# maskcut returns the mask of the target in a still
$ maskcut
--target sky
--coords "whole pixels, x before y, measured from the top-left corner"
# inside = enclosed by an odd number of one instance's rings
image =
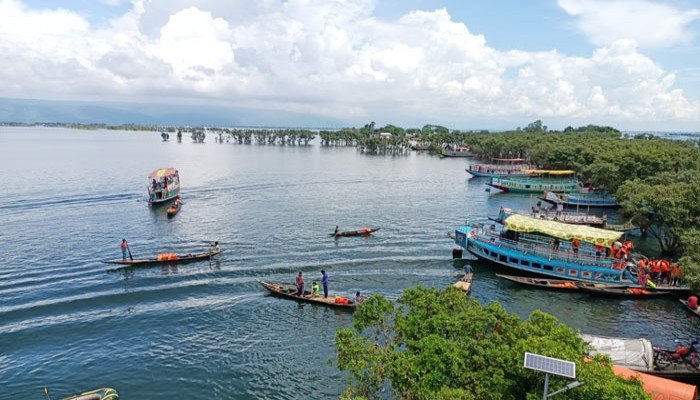
[[[166,124],[174,117],[177,123],[276,126],[360,126],[370,121],[409,127],[432,123],[459,129],[508,129],[540,119],[552,129],[596,123],[628,130],[671,130],[700,131],[700,0],[497,0],[487,1],[367,0],[268,0],[248,1],[226,0],[0,0],[0,121],[49,119],[70,122],[148,122]]]

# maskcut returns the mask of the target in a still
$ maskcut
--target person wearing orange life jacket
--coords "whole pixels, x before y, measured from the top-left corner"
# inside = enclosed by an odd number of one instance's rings
[[[639,285],[643,288],[646,288],[648,279],[648,275],[646,273],[643,269],[639,269],[638,274],[638,281]]]
[[[673,263],[671,266],[671,284],[675,286],[680,285],[683,273],[682,269],[681,268],[678,264],[679,263]]]
[[[670,263],[666,260],[664,259],[659,261],[661,273],[661,275],[660,279],[662,282],[666,282],[670,283],[670,270],[671,272]]]
[[[580,244],[580,240],[578,238],[574,238],[571,243],[571,245],[573,252],[575,256],[578,256]]]
[[[653,259],[651,259],[649,264],[651,269],[651,277],[653,281],[657,282],[660,278],[661,272],[661,268],[659,260]]]

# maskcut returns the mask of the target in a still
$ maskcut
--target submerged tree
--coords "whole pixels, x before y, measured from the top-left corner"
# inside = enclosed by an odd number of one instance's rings
[[[372,296],[355,311],[354,328],[340,328],[336,335],[336,349],[339,369],[350,373],[350,384],[345,390],[344,399],[378,399],[383,388],[390,387],[396,398],[411,400],[426,399],[503,400],[540,399],[544,375],[522,368],[523,354],[527,351],[569,360],[576,363],[577,379],[586,384],[573,390],[557,395],[560,400],[609,399],[648,399],[639,382],[618,377],[611,371],[609,359],[601,356],[588,360],[588,346],[573,330],[560,323],[552,316],[540,311],[533,312],[528,319],[522,320],[516,315],[507,313],[497,302],[483,307],[476,301],[468,298],[460,291],[450,288],[444,291],[419,287],[405,291],[398,301],[398,306],[381,296]],[[562,387],[568,382],[560,378],[552,378],[549,383],[552,391]]]

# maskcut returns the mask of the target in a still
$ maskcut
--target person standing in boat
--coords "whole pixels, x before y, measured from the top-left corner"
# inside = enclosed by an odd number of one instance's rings
[[[360,292],[358,291],[357,290],[355,297],[355,304],[356,306],[362,303],[366,298],[365,296],[361,296]]]
[[[126,261],[127,255],[127,249],[128,245],[126,239],[122,239],[121,245],[122,257],[123,257],[122,261]]]
[[[217,254],[222,251],[221,250],[220,246],[218,241],[215,241],[211,246],[210,253],[213,255]]]
[[[338,236],[339,232],[340,234],[339,227],[340,226],[336,226],[334,232],[333,236]]]
[[[322,285],[324,294],[324,298],[327,298],[328,296],[328,282],[329,278],[325,270],[321,270],[322,278]]]
[[[562,202],[558,202],[556,206],[556,216],[557,218],[561,218],[563,212],[564,206]]]
[[[298,274],[298,276],[296,278],[297,294],[295,295],[299,296],[302,296],[304,292],[304,283],[302,275],[302,274],[301,270]]]
[[[580,244],[580,240],[578,238],[574,238],[571,243],[572,251],[573,249],[574,256],[578,256]]]

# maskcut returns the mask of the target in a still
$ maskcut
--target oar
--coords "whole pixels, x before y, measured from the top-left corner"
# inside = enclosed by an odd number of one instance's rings
[[[129,256],[131,261],[133,261],[133,257],[130,250],[129,246],[127,243],[127,248]]]
[[[46,387],[44,387],[44,391],[45,395],[48,400],[52,400],[51,399],[48,392],[48,388]]]

